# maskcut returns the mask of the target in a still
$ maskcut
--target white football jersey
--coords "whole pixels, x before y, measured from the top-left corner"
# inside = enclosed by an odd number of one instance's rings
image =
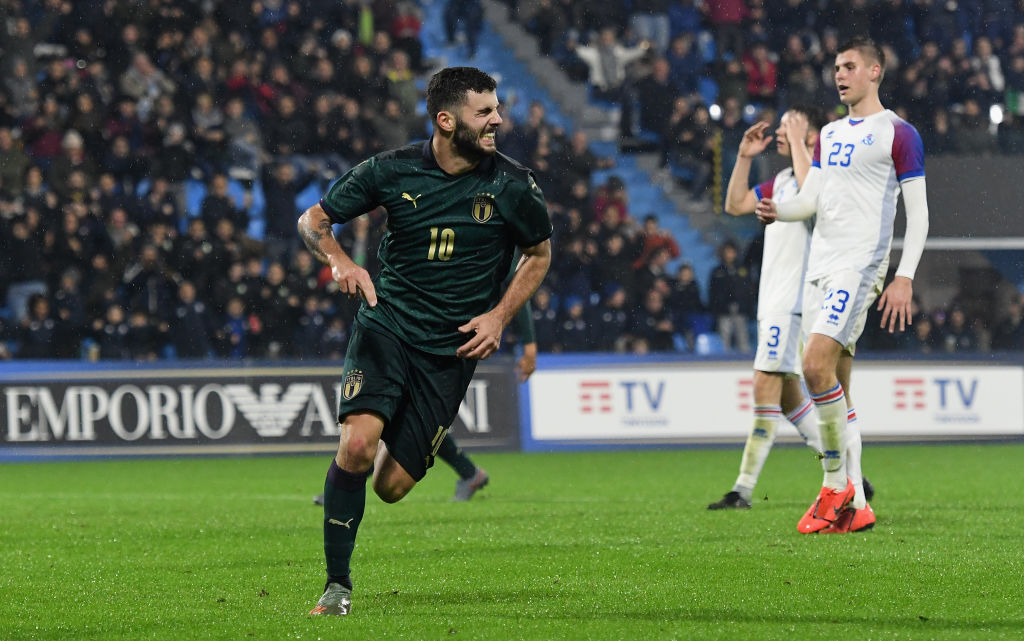
[[[811,219],[803,221],[779,222],[766,226],[764,232],[764,245],[760,279],[757,315],[758,319],[768,316],[801,313],[801,304],[804,275],[807,265],[811,236]],[[792,168],[786,168],[778,173],[773,180],[757,185],[754,189],[757,199],[768,198],[780,203],[795,196],[800,191]]]
[[[922,141],[915,128],[888,109],[862,119],[846,118],[826,125],[822,130],[812,158],[812,166],[820,168],[823,173],[807,275],[809,281],[844,270],[855,270],[872,277],[888,257],[901,182],[924,176],[924,154]]]

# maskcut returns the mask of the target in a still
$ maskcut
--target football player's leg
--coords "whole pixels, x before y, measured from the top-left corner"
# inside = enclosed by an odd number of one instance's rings
[[[846,465],[846,411],[845,390],[839,380],[840,360],[853,356],[856,342],[863,329],[868,310],[877,294],[877,275],[868,278],[858,271],[846,270],[822,281],[818,289],[821,301],[809,335],[804,357],[804,376],[819,414],[819,429],[823,446],[823,465],[826,471],[826,486],[838,489],[848,483]]]
[[[454,469],[459,476],[455,486],[454,501],[467,501],[480,489],[489,482],[489,477],[486,471],[476,466],[473,462],[457,444],[449,433],[443,440],[436,456],[445,462]]]
[[[442,439],[447,428],[437,428],[434,443],[424,434],[423,419],[420,412],[416,412],[410,399],[415,393],[415,385],[410,385],[409,395],[399,404],[388,425],[384,428],[374,467],[372,483],[374,492],[386,503],[394,503],[405,497],[425,474],[432,461],[428,456],[433,446]]]
[[[385,502],[399,501],[424,477],[445,444],[448,428],[454,421],[473,375],[476,361],[416,353],[409,350],[407,354],[409,366],[406,372],[407,394],[397,409],[382,435],[384,446],[378,456],[374,479],[374,490]]]
[[[847,407],[851,417],[856,418],[853,404],[849,397],[849,384],[856,344],[866,323],[868,312],[881,292],[887,265],[883,263],[871,279],[845,272],[837,279],[851,294],[847,312],[849,316],[842,313],[844,325],[837,338],[844,347],[837,362],[837,377],[844,385],[847,395]],[[858,420],[849,421],[844,440],[844,448],[847,460],[847,472],[855,488],[854,508],[861,510],[867,505],[867,499],[861,465],[862,444],[860,426]]]
[[[818,429],[821,439],[823,456],[822,463],[825,474],[824,486],[837,490],[846,487],[847,479],[845,467],[844,438],[846,423],[846,407],[844,391],[835,374],[841,346],[829,336],[813,333],[808,339],[804,357],[804,374],[818,417]]]
[[[796,429],[807,445],[820,456],[822,452],[821,441],[817,422],[818,418],[813,404],[806,394],[800,379],[793,377],[787,377],[783,385],[781,406],[786,418]]]
[[[835,365],[841,347],[833,338],[813,332],[808,340],[804,356],[804,373],[818,416],[818,424],[823,450],[822,464],[824,472],[823,486],[817,498],[798,522],[798,531],[805,533],[818,532],[835,522],[852,498],[855,491],[846,476],[843,442],[846,419],[846,407],[843,389],[835,377]]]
[[[733,489],[749,502],[758,479],[775,439],[777,425],[782,416],[779,402],[783,383],[783,374],[755,371],[754,376],[754,413],[751,431],[747,439],[741,461],[740,472]]]
[[[858,510],[866,507],[867,499],[865,493],[863,476],[861,464],[862,456],[862,444],[860,427],[849,389],[853,358],[854,357],[845,350],[840,357],[837,369],[837,376],[846,391],[847,407],[847,426],[845,436],[845,450],[847,462],[847,474],[855,489],[855,495],[851,505]]]
[[[436,455],[456,471],[460,478],[471,478],[475,475],[477,467],[461,448],[459,448],[453,437],[449,434],[444,438]]]
[[[863,476],[861,469],[861,455],[862,449],[859,423],[852,399],[847,391],[847,415],[846,444],[847,470],[850,481],[854,488],[854,497],[838,519],[822,532],[827,534],[832,533],[846,533],[863,531],[872,529],[876,521],[875,515],[868,502],[873,494],[872,486]],[[849,389],[850,374],[852,363],[852,353],[844,351],[838,366],[837,375],[845,389]]]
[[[347,348],[339,409],[341,428],[337,453],[328,471],[324,487],[324,517],[323,524],[324,546],[328,578],[323,597],[311,614],[348,614],[351,588],[350,564],[358,529],[365,509],[366,481],[371,474],[384,426],[388,424],[402,395],[404,358],[397,340],[381,333],[367,330],[356,322]]]
[[[366,482],[371,470],[383,423],[378,415],[371,413],[347,414],[342,423],[338,451],[328,470],[324,488],[323,501],[324,511],[323,530],[327,577],[324,593],[311,615],[348,615],[350,608],[350,596],[352,588],[350,564],[357,533],[365,508]]]
[[[403,466],[394,459],[385,443],[381,443],[378,453],[374,470],[373,487],[376,494],[386,503],[394,503],[404,498],[415,485],[417,481],[407,472]]]
[[[366,485],[377,451],[383,423],[379,416],[373,413],[359,413],[346,416],[342,424],[338,452],[328,471],[324,489],[324,545],[327,564],[328,582],[336,581],[351,588],[349,565],[358,529],[365,507]]]

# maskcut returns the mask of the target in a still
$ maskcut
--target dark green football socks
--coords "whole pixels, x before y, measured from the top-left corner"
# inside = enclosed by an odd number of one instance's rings
[[[436,455],[456,470],[461,479],[471,478],[475,475],[476,469],[475,464],[466,456],[461,448],[458,448],[454,440],[450,436],[446,436],[443,440]]]
[[[352,473],[341,469],[333,459],[326,478],[324,489],[324,546],[328,578],[328,582],[335,582],[351,589],[350,564],[358,528],[364,513],[366,494],[366,481],[372,472],[372,468],[364,473]]]

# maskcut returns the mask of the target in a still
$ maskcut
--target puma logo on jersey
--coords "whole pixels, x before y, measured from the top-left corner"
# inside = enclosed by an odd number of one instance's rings
[[[409,200],[413,205],[415,209],[417,206],[416,202],[418,198],[419,198],[423,195],[418,193],[416,197],[411,196],[407,193],[403,192],[401,195],[403,199]]]
[[[354,517],[347,520],[349,521],[344,522],[334,519],[329,519],[328,522],[330,524],[343,526],[348,529],[352,529],[350,525],[354,518]]]

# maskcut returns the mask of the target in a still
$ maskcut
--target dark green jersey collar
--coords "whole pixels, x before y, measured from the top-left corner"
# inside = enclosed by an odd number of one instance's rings
[[[432,147],[432,138],[425,141],[422,145],[422,164],[424,169],[437,169],[452,177],[460,177],[465,174],[458,176],[453,176],[444,171],[439,165],[433,152]],[[476,174],[480,176],[487,176],[492,174],[496,166],[495,153],[484,157],[481,161],[470,173]]]

